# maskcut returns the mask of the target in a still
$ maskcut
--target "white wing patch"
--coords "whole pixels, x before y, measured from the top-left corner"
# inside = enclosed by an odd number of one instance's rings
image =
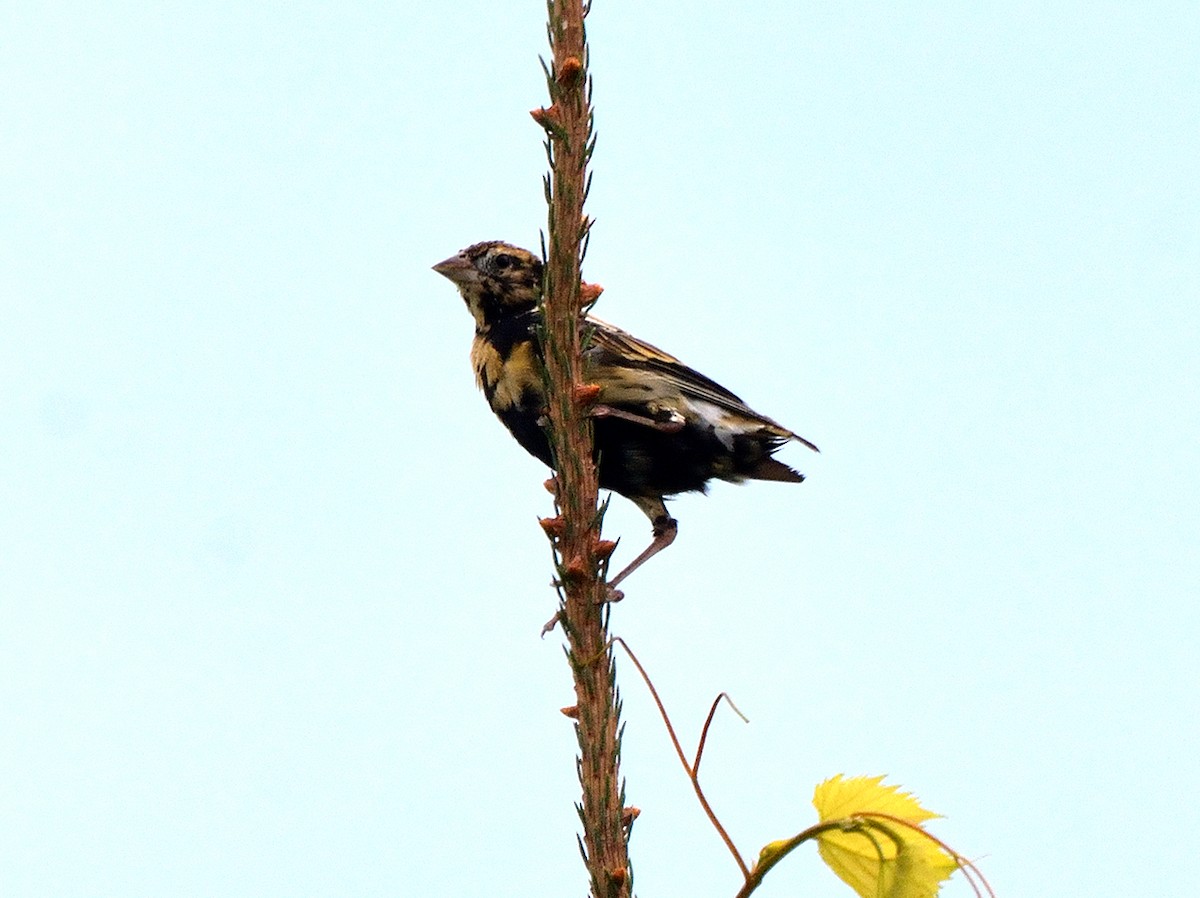
[[[744,429],[737,420],[724,409],[710,402],[690,397],[685,398],[691,412],[708,426],[726,449],[732,451],[733,447],[735,434],[740,432]]]

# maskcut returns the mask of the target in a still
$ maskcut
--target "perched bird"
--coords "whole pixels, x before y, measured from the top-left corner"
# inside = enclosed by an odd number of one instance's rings
[[[586,381],[601,387],[597,405],[592,409],[599,486],[631,499],[650,519],[654,536],[650,546],[607,584],[613,588],[644,562],[673,542],[678,524],[668,513],[664,498],[691,491],[705,492],[709,479],[802,482],[804,476],[771,456],[791,439],[816,450],[817,446],[748,407],[738,396],[666,353],[601,320],[588,315],[583,357]],[[547,405],[539,338],[542,261],[529,251],[498,241],[476,243],[432,268],[456,284],[476,324],[470,356],[477,382],[494,412],[525,450],[552,467],[551,449],[544,428]]]

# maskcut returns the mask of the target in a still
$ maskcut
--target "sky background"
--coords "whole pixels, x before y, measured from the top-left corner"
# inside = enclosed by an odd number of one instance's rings
[[[541,134],[526,112],[544,102],[542,3],[118,3],[8,3],[0,13],[0,894],[8,896],[582,895],[587,887],[577,853],[570,679],[557,636],[538,639],[553,606],[542,470],[490,416],[466,361],[472,325],[453,287],[429,267],[467,244],[497,237],[535,248],[544,219]],[[686,742],[693,744],[712,697],[728,690],[752,723],[719,713],[703,764],[707,794],[746,856],[812,823],[811,789],[831,774],[887,774],[944,816],[934,831],[982,867],[1000,896],[1161,896],[1193,893],[1200,756],[1200,465],[1200,17],[1194,3],[597,3],[590,24],[598,141],[589,211],[597,220],[584,275],[607,288],[596,312],[699,368],[822,448],[782,455],[810,476],[805,485],[723,485],[674,503],[680,539],[632,579],[612,622],[650,670]],[[640,896],[734,895],[738,871],[699,810],[642,683],[621,663],[628,799],[643,810],[631,841]],[[809,848],[770,875],[762,896],[850,896]],[[617,496],[607,522],[622,562],[650,538],[645,518]]]

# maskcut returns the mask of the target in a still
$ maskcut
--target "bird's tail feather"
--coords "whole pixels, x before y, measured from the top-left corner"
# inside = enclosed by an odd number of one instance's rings
[[[751,479],[765,481],[790,482],[804,482],[805,476],[776,459],[767,457],[763,459],[756,464],[754,468],[747,472],[746,476]]]

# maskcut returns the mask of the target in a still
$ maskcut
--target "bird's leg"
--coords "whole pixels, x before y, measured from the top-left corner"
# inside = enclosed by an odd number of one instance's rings
[[[674,411],[666,412],[662,420],[644,416],[606,405],[601,404],[593,407],[590,412],[593,417],[613,417],[639,424],[666,433],[677,433],[683,429],[686,422],[682,415]]]
[[[670,545],[674,540],[678,531],[677,521],[668,514],[665,505],[660,497],[630,497],[652,521],[653,539],[649,546],[630,563],[613,579],[607,582],[609,593],[609,601],[614,601],[622,594],[615,587],[649,559]]]
[[[653,526],[653,540],[647,548],[631,562],[614,578],[606,583],[611,590],[615,590],[616,586],[624,580],[638,568],[656,554],[669,546],[674,540],[678,531],[677,521],[664,514],[661,518],[655,520]]]

